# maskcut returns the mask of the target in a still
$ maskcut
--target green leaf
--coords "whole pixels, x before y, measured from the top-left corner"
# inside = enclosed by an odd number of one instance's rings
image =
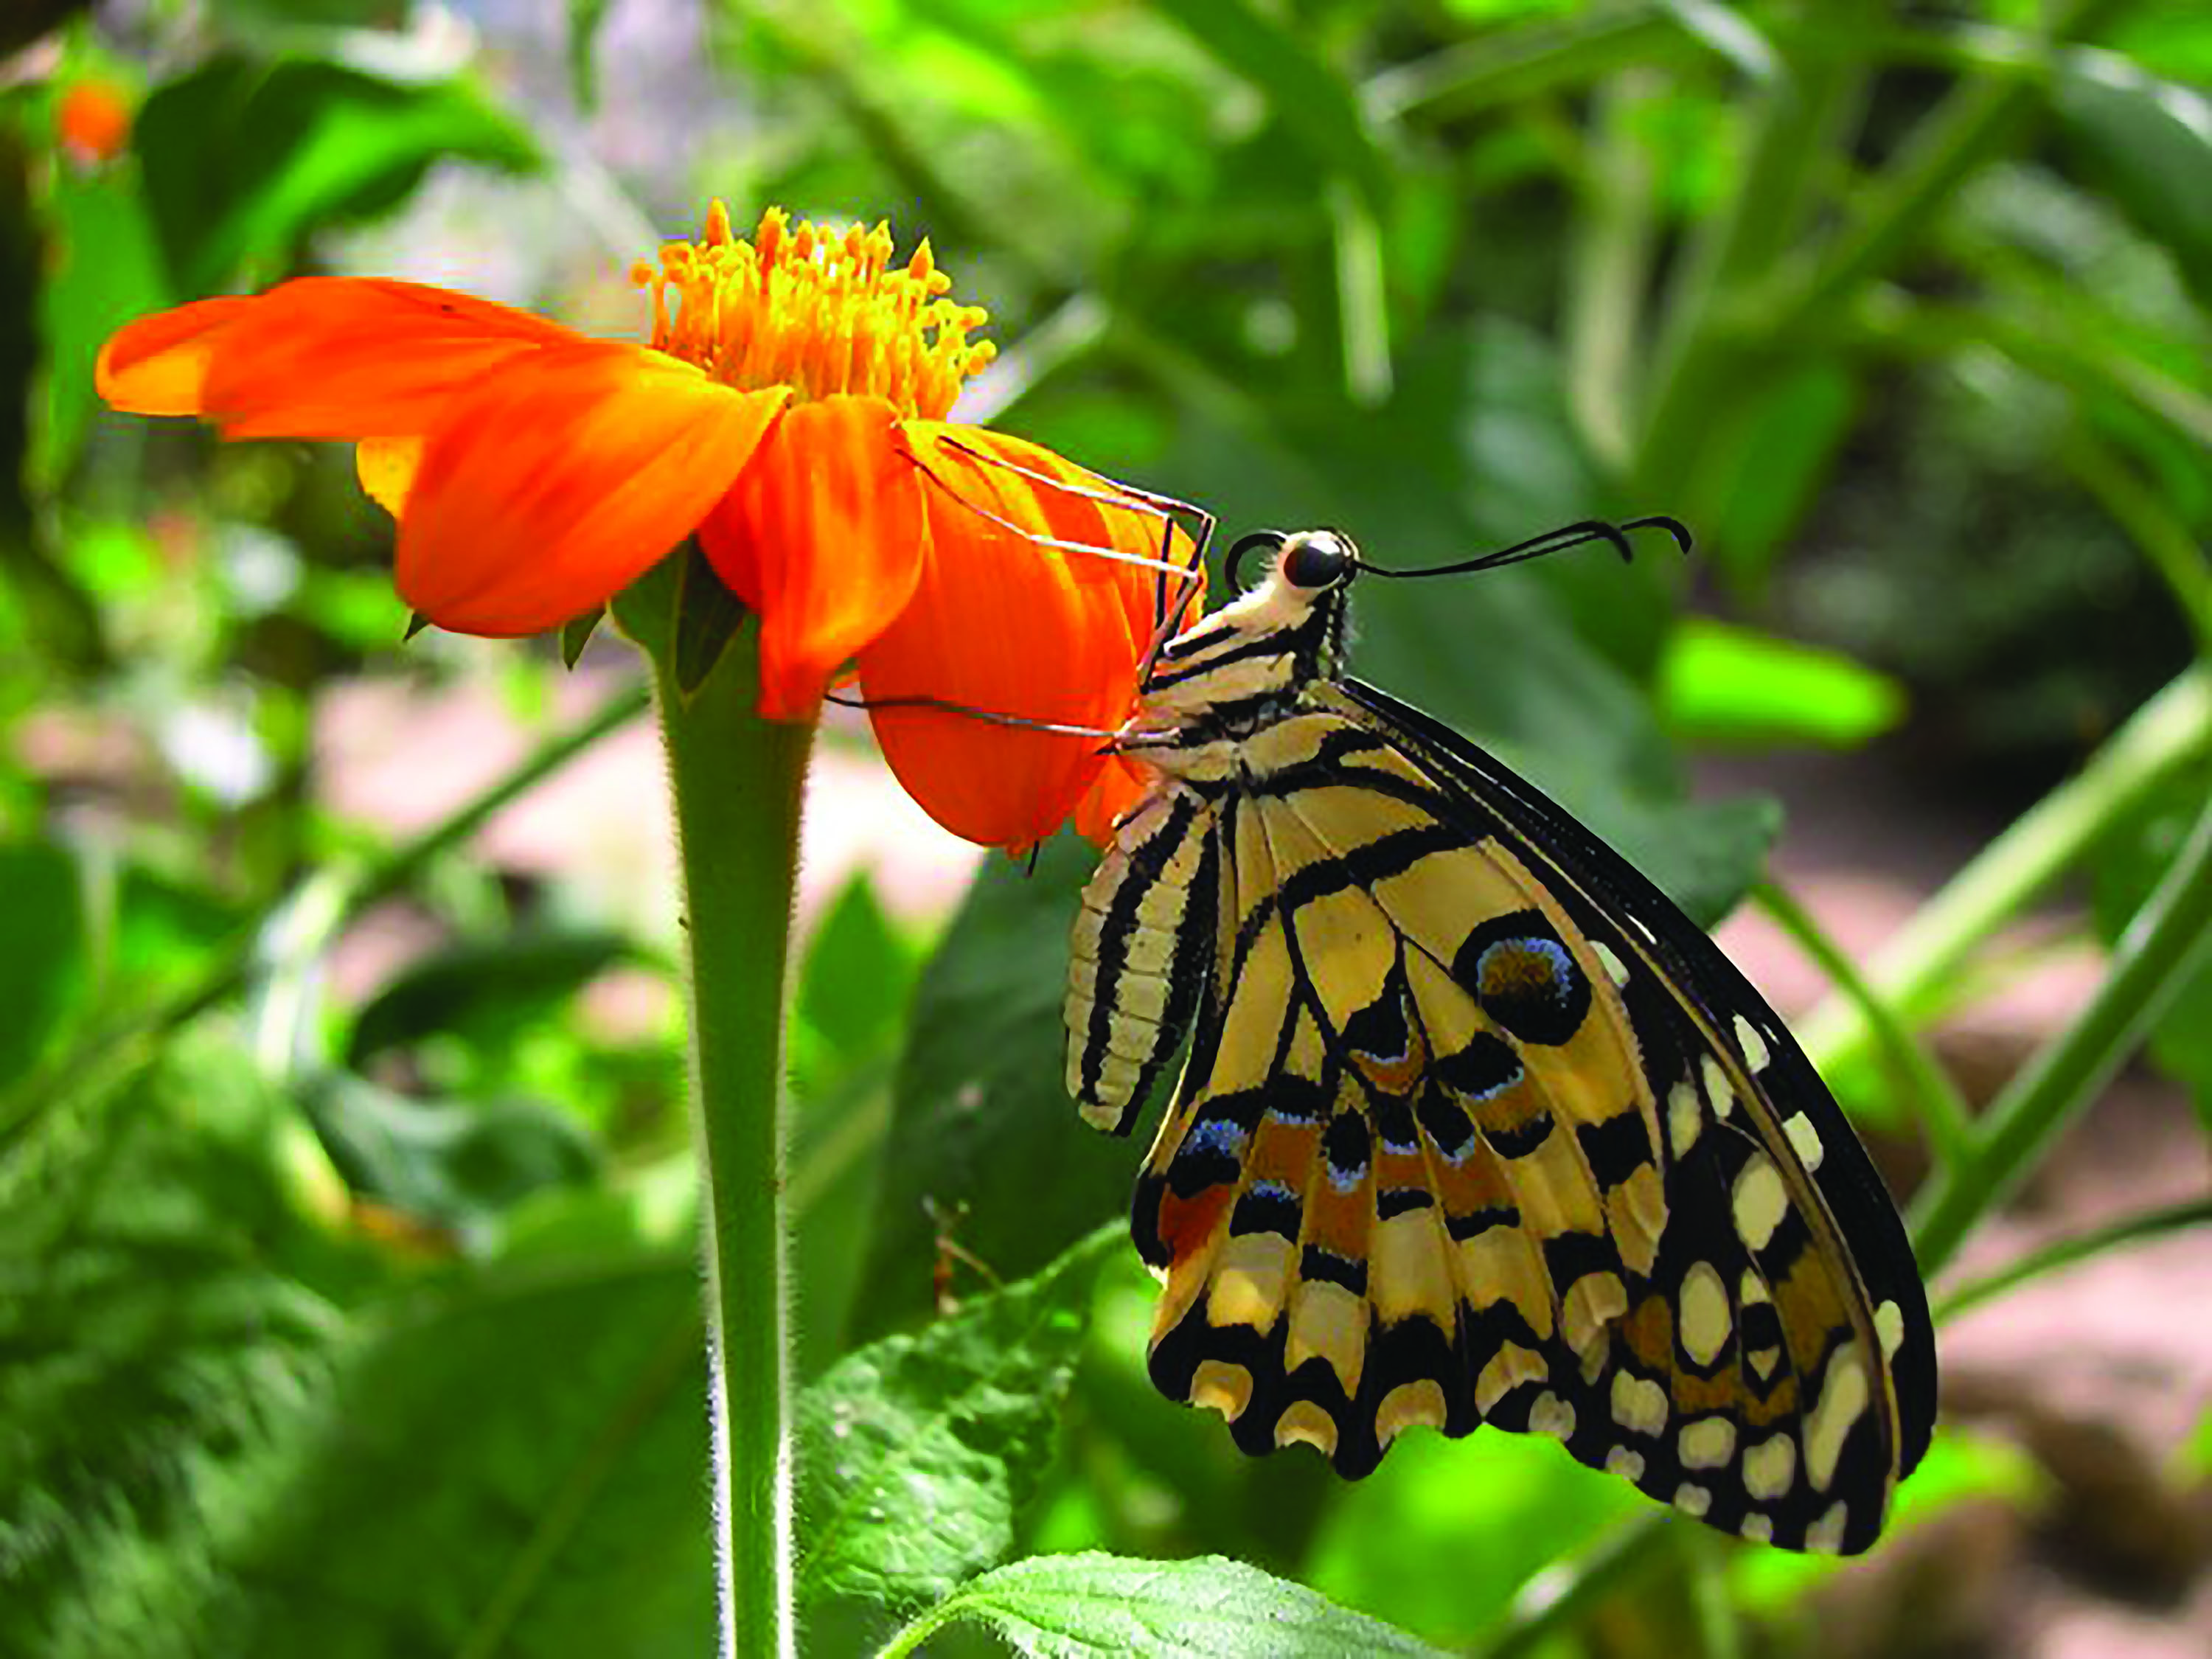
[[[580,660],[592,636],[606,614],[606,606],[598,605],[563,624],[560,630],[560,648],[564,666],[573,671]]]
[[[711,1650],[714,1633],[703,1362],[696,1267],[688,1242],[641,1238],[617,1207],[590,1200],[599,1225],[562,1230],[564,1247],[449,1277],[378,1310],[304,1432],[291,1437],[227,1526],[222,1565],[235,1592],[222,1610],[226,1652],[372,1659],[402,1651],[483,1654],[684,1656]]]
[[[291,1423],[301,1400],[326,1376],[338,1323],[333,1289],[359,1273],[297,1206],[296,1127],[236,1048],[187,1036],[167,1044],[154,1066],[94,1109],[58,1107],[0,1152],[0,1651],[81,1659],[128,1653],[147,1659],[183,1659],[215,1577],[215,1540],[241,1474]]]
[[[149,209],[176,289],[204,294],[282,266],[300,239],[325,223],[363,219],[388,210],[412,190],[431,161],[454,156],[520,172],[538,165],[537,149],[526,133],[459,82],[404,84],[325,60],[281,58],[268,61],[233,52],[217,56],[154,92],[141,109],[134,132]]]
[[[696,692],[719,662],[748,613],[745,605],[732,592],[712,568],[695,538],[676,554],[679,572],[677,599],[674,667],[678,689],[688,699]]]
[[[1118,1244],[1118,1229],[1101,1229],[1036,1277],[984,1297],[915,1334],[889,1337],[848,1355],[802,1395],[799,1421],[805,1543],[798,1583],[803,1599],[857,1596],[897,1607],[945,1596],[973,1573],[1002,1559],[1012,1544],[1015,1514],[1036,1490],[1082,1341],[1098,1262]]]
[[[597,104],[596,49],[599,33],[609,8],[610,0],[567,0],[567,58],[571,93],[579,106],[588,111]]]
[[[168,304],[173,297],[134,173],[122,167],[87,174],[65,167],[58,169],[46,204],[51,264],[40,290],[40,322],[45,355],[44,429],[35,434],[32,465],[37,477],[57,483],[65,477],[99,403],[94,388],[94,367],[99,347],[123,323]]]
[[[1369,203],[1378,208],[1390,199],[1392,164],[1376,140],[1352,86],[1346,76],[1314,52],[1309,35],[1277,14],[1246,0],[1185,0],[1162,13],[1188,32],[1225,68],[1246,80],[1266,98],[1285,143],[1305,151],[1310,165],[1327,173],[1349,173]]]
[[[347,1073],[319,1079],[311,1095],[312,1116],[321,1139],[351,1186],[416,1223],[453,1233],[467,1242],[482,1243],[514,1206],[543,1188],[586,1182],[598,1168],[597,1147],[571,1115],[546,1103],[520,1097],[477,1103],[415,1100]]]
[[[2211,783],[2202,767],[2191,767],[2169,781],[2108,834],[2095,851],[2092,872],[2093,915],[2099,934],[2109,944],[2117,941],[2166,873],[2202,811]],[[2201,960],[2183,979],[2151,1032],[2148,1049],[2154,1063],[2188,1088],[2200,1121],[2212,1127],[2212,961]]]
[[[866,874],[855,875],[817,923],[800,974],[789,1031],[793,1097],[788,1198],[797,1218],[793,1243],[800,1294],[793,1311],[795,1365],[801,1377],[817,1373],[842,1349],[844,1328],[875,1232],[879,1176],[890,1118],[890,1079],[920,957],[885,917]]]
[[[2140,228],[2169,249],[2201,303],[2212,303],[2212,191],[2205,187],[2212,171],[2212,103],[2197,89],[2146,76],[2128,65],[2116,68],[2094,58],[2106,72],[2093,76],[2071,60],[2057,87],[2056,106],[2066,130],[2094,176]]]
[[[1206,1659],[1342,1659],[1345,1655],[1430,1656],[1437,1652],[1398,1629],[1344,1609],[1313,1590],[1219,1556],[1164,1563],[1086,1553],[1031,1558],[974,1579],[884,1649],[884,1658],[909,1652],[927,1632],[963,1620],[986,1625],[1021,1654],[1041,1659],[1099,1659],[1121,1655]]]
[[[462,942],[424,958],[396,975],[359,1012],[345,1047],[345,1063],[357,1070],[377,1054],[436,1035],[465,1034],[478,1042],[507,1036],[550,1016],[556,1008],[599,975],[638,957],[637,949],[624,934],[601,930],[527,932],[490,940]]]
[[[1861,396],[1856,378],[1847,368],[1831,361],[1816,361],[1763,383],[1745,386],[1726,409],[1714,411],[1712,420],[1727,435],[1712,447],[1723,480],[1680,504],[1679,510],[1699,516],[1701,530],[1731,579],[1752,584],[1770,571],[1826,480],[1861,410]]]
[[[927,1206],[944,1214],[965,1209],[960,1241],[1003,1279],[1034,1273],[1100,1222],[1124,1209],[1135,1177],[1139,1148],[1085,1127],[1065,1093],[1064,1002],[1068,935],[1095,854],[1065,835],[1042,848],[1032,873],[1001,858],[988,860],[919,982],[893,1088],[893,1109],[873,1245],[851,1322],[855,1336],[877,1335],[930,1312],[936,1231]]]
[[[31,842],[0,845],[0,1001],[7,1014],[0,1022],[0,1089],[16,1081],[33,1065],[86,991],[88,927],[82,884],[75,857],[56,842]]]
[[[1899,1490],[1889,1523],[1895,1538],[1966,1502],[1979,1498],[2001,1500],[2014,1511],[2031,1507],[2048,1479],[2024,1449],[1996,1437],[1946,1426],[1939,1428],[1925,1458]],[[1732,1558],[1729,1574],[1733,1596],[1747,1613],[1774,1614],[1802,1603],[1808,1592],[1850,1568],[1841,1559],[1770,1549],[1741,1551]]]
[[[1673,634],[1662,667],[1659,691],[1664,719],[1676,735],[1686,742],[1708,744],[1807,744],[1840,749],[1860,746],[1890,728],[1903,715],[1906,694],[1896,681],[1838,653],[1701,617],[1690,617]]]
[[[908,998],[911,996],[919,965],[916,952],[895,932],[865,872],[849,881],[819,919],[809,944],[794,1006],[805,1033],[846,1062],[864,1058],[903,1030]]]
[[[1322,1520],[1303,1577],[1316,1589],[1348,1605],[1382,1613],[1431,1640],[1465,1646],[1499,1623],[1537,1573],[1590,1545],[1610,1526],[1650,1506],[1626,1483],[1577,1465],[1553,1443],[1534,1437],[1481,1430],[1461,1441],[1425,1432],[1404,1437],[1374,1476],[1347,1490]]]

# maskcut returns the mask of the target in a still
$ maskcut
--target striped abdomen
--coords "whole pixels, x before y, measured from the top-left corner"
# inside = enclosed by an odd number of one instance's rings
[[[1215,808],[1187,789],[1169,783],[1145,799],[1126,817],[1085,891],[1072,939],[1066,1019],[1069,1036],[1067,1088],[1086,1121],[1118,1133],[1127,1132],[1163,1065],[1172,1055],[1195,1007],[1212,943],[1218,877],[1212,827]]]

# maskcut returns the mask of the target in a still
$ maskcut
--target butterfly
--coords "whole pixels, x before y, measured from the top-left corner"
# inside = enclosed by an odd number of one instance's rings
[[[1555,1437],[1574,1457],[1725,1532],[1789,1548],[1855,1554],[1875,1540],[1894,1490],[1929,1443],[1936,1396],[1933,1329],[1908,1237],[1875,1169],[1819,1076],[1765,1000],[1674,902],[1547,796],[1453,729],[1343,672],[1348,589],[1365,565],[1348,538],[1323,530],[1248,536],[1232,551],[1271,556],[1259,584],[1154,647],[1116,751],[1152,769],[1085,892],[1070,953],[1068,1088],[1086,1121],[1125,1134],[1188,1032],[1190,1051],[1138,1182],[1131,1224],[1139,1251],[1164,1282],[1149,1352],[1151,1376],[1168,1397],[1219,1411],[1247,1453],[1310,1443],[1346,1478],[1364,1477],[1411,1426],[1463,1437],[1480,1425]],[[1504,563],[1656,525],[1689,542],[1672,520],[1583,525],[1449,569]]]

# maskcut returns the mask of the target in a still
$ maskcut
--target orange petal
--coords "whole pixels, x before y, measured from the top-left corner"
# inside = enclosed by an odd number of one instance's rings
[[[830,677],[875,639],[908,602],[921,575],[925,535],[921,484],[912,463],[894,440],[894,410],[880,398],[838,395],[789,407],[726,500],[702,527],[702,544],[723,580],[761,617],[762,714],[787,719],[811,713]]]
[[[439,422],[447,404],[504,363],[535,349],[586,344],[584,337],[527,313],[446,289],[384,279],[316,277],[289,282],[258,297],[202,301],[129,324],[106,343],[95,372],[100,391],[119,408],[149,414],[197,414],[219,421],[228,437],[363,437],[420,434]]]
[[[925,696],[978,710],[1085,727],[1099,735],[1058,735],[994,724],[950,710],[878,708],[872,718],[887,760],[915,799],[952,832],[986,844],[1022,848],[1052,832],[1090,789],[1105,763],[1105,738],[1125,720],[1133,697],[1138,660],[1153,625],[1153,573],[1042,545],[1040,537],[1095,546],[1113,546],[1116,510],[997,464],[1088,485],[1091,477],[1046,450],[975,428],[944,429],[915,423],[908,438],[924,468],[930,535],[930,561],[912,603],[860,659],[864,688],[871,700]]]
[[[753,454],[787,392],[738,392],[665,356],[636,347],[588,344],[538,351],[513,361],[472,392],[454,400],[446,423],[432,433],[407,498],[398,544],[397,583],[401,598],[422,616],[453,631],[497,636],[542,632],[609,599],[691,534]]]
[[[395,518],[400,517],[421,463],[426,441],[420,436],[365,439],[356,446],[356,460],[357,477],[365,492]]]
[[[248,298],[226,297],[202,301],[137,319],[118,330],[104,344],[95,362],[95,385],[100,395],[113,406],[126,412],[161,416],[196,415],[203,412],[203,386],[216,343],[255,303]]]
[[[1150,769],[1123,756],[1110,757],[1072,814],[1071,823],[1076,833],[1100,846],[1110,840],[1116,821],[1150,789],[1153,776]]]

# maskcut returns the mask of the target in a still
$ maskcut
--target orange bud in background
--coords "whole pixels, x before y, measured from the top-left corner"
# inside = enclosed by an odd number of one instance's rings
[[[88,77],[75,82],[63,92],[56,111],[56,137],[60,148],[76,163],[88,167],[105,162],[120,154],[129,142],[133,111],[118,87],[100,77]]]

